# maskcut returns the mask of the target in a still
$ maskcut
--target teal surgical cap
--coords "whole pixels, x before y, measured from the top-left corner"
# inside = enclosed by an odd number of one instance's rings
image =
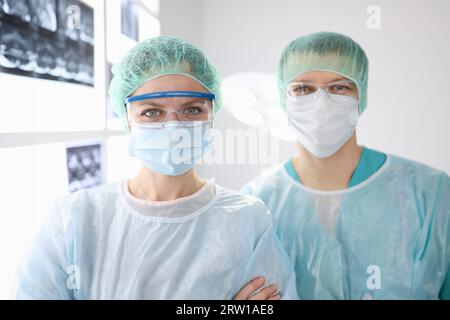
[[[131,94],[145,82],[151,79],[162,75],[171,74],[178,74],[188,76],[196,80],[200,83],[209,91],[215,95],[215,112],[220,108],[220,85],[217,73],[215,69],[208,61],[202,52],[194,46],[184,40],[170,36],[160,36],[140,42],[131,49],[125,56],[122,61],[112,67],[113,78],[110,84],[109,93],[115,113],[121,118],[126,126],[126,110],[124,99]]]
[[[329,32],[320,32],[307,35],[296,39],[289,43],[283,52],[279,62],[278,73],[278,84],[282,107],[285,108],[285,94],[286,87],[290,82],[303,73],[311,71],[328,71],[340,74],[354,81],[358,87],[359,93],[359,115],[365,110],[367,103],[368,67],[368,60],[364,51],[361,46],[349,37],[341,34]]]

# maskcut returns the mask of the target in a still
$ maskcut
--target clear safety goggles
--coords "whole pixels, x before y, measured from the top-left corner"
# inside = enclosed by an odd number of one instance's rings
[[[300,97],[315,96],[318,92],[322,90],[332,96],[346,96],[358,99],[358,88],[355,82],[346,79],[344,80],[340,80],[327,84],[319,84],[311,82],[301,82],[296,81],[292,82],[287,85],[286,92],[287,96],[293,98]]]
[[[180,122],[188,127],[191,123],[206,122],[212,122],[214,115],[214,103],[215,95],[211,93],[192,91],[165,91],[161,92],[155,92],[126,98],[125,103],[127,110],[127,116],[131,124],[144,125],[150,125],[153,127],[164,127],[170,122]],[[179,98],[177,97],[190,98],[176,106],[167,106],[167,98]]]

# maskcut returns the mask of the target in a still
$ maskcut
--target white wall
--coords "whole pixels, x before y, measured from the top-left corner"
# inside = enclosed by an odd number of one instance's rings
[[[184,1],[174,0],[160,0],[160,12],[161,34],[166,35],[171,35],[180,37],[188,41],[197,46],[201,47],[202,41],[202,35],[201,30],[203,23],[203,5],[202,0],[188,0]]]
[[[407,157],[450,172],[450,92],[449,88],[450,58],[450,1],[434,0],[427,1],[389,0],[354,0],[340,1],[328,0],[316,1],[290,0],[277,1],[261,0],[209,0],[197,1],[183,1],[181,10],[171,13],[170,27],[161,30],[182,36],[199,45],[218,68],[222,76],[244,71],[262,71],[275,72],[279,56],[289,41],[304,34],[319,31],[332,31],[344,33],[355,39],[365,50],[370,60],[369,93],[368,108],[361,118],[358,129],[359,143],[387,152]],[[215,176],[220,184],[238,189],[245,181],[257,175],[261,167],[230,165],[224,167],[215,165],[202,169],[203,174],[209,177]],[[371,5],[378,5],[381,10],[381,30],[369,30],[366,25],[368,15],[365,10]],[[240,123],[225,112],[218,113],[217,125],[222,128],[243,127]],[[280,143],[280,159],[284,159],[296,151],[293,143]],[[189,14],[200,5],[201,23],[199,28],[197,18],[189,19]],[[165,0],[162,4],[175,9],[180,1]]]

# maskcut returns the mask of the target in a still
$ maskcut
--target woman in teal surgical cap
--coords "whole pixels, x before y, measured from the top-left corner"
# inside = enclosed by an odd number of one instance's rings
[[[143,164],[136,177],[107,185],[77,192],[58,200],[26,258],[20,266],[14,292],[15,298],[65,299],[297,299],[294,271],[272,227],[272,222],[267,210],[260,200],[222,187],[197,175],[193,165],[213,146],[210,132],[216,111],[220,108],[219,83],[215,70],[197,48],[178,38],[163,36],[141,42],[128,52],[121,63],[115,65],[109,92],[116,111],[130,135],[129,153]],[[257,275],[262,277],[250,282],[249,287],[261,289],[255,294],[250,290],[238,291]]]
[[[295,268],[297,287],[300,298],[309,299],[450,299],[450,179],[445,173],[418,163],[358,145],[355,130],[359,116],[364,112],[367,102],[368,60],[362,48],[348,36],[322,31],[293,40],[282,53],[278,73],[279,94],[290,124],[297,134],[298,150],[296,154],[279,166],[261,175],[244,187],[244,191],[262,199],[272,213],[278,235]]]

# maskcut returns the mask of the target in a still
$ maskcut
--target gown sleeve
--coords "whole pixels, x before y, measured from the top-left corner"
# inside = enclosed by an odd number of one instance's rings
[[[275,233],[270,215],[266,207],[260,201],[258,206],[259,210],[264,212],[264,220],[262,232],[255,244],[253,252],[247,264],[239,287],[236,293],[244,287],[251,280],[259,276],[263,276],[266,280],[263,289],[267,285],[276,284],[282,300],[295,300],[299,299],[297,293],[295,272],[291,263],[278,238]]]
[[[446,257],[447,266],[447,270],[445,279],[442,286],[439,294],[439,298],[443,300],[450,300],[450,179],[447,175],[443,175],[442,191],[439,198],[440,200],[438,204],[437,209],[442,211],[442,215],[439,215],[442,217],[443,221],[442,225],[446,226],[445,230],[447,236],[442,238],[447,242],[444,245],[444,249]]]
[[[73,286],[77,282],[73,280],[78,276],[76,273],[76,267],[68,265],[67,261],[65,235],[61,216],[58,201],[56,201],[29,249],[26,255],[19,265],[11,294],[13,299],[33,299],[60,300],[73,299]]]
[[[440,292],[439,297],[442,300],[450,300],[450,270],[448,270],[447,273],[446,278]]]

